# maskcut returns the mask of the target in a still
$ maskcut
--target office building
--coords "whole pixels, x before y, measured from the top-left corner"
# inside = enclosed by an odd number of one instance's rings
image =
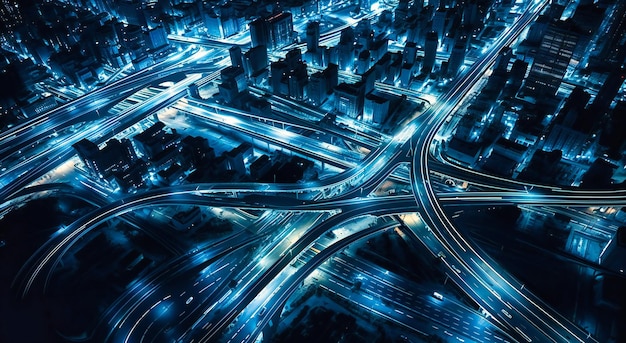
[[[293,29],[292,16],[290,12],[282,12],[267,18],[267,26],[269,30],[269,42],[272,49],[276,49],[281,48],[289,44],[293,43],[295,35]]]
[[[371,56],[371,60],[375,63],[376,62],[385,55],[388,51],[388,39],[384,38],[380,38],[382,39],[376,39],[372,41],[370,45],[369,50]]]
[[[346,115],[351,118],[355,118],[362,114],[364,101],[365,90],[365,86],[363,82],[358,82],[354,84],[341,83],[335,87],[335,102],[334,107],[337,112],[341,114]]]
[[[307,24],[306,31],[306,44],[308,52],[314,52],[318,49],[319,45],[320,31],[320,23],[316,21],[312,21]]]
[[[362,50],[359,54],[359,55],[356,62],[356,68],[355,73],[358,74],[362,74],[369,70],[371,57],[369,50]]]
[[[540,44],[542,39],[546,32],[548,28],[549,21],[549,17],[545,15],[540,15],[530,26],[526,36],[526,42],[532,45],[536,45]]]
[[[564,159],[575,159],[585,154],[589,147],[592,130],[594,126],[594,120],[589,116],[589,112],[584,109],[591,96],[581,88],[577,86],[572,92],[554,121],[547,135],[544,145],[543,150],[550,151],[561,150]]]
[[[270,50],[278,49],[294,42],[295,35],[293,28],[293,24],[291,12],[282,12],[266,18],[258,18],[249,23],[251,42],[251,47],[256,47],[261,45],[265,45]]]
[[[578,36],[569,29],[567,23],[561,21],[557,21],[550,24],[544,35],[528,76],[522,90],[523,95],[535,97],[544,96],[555,96],[569,65],[570,61],[578,41]]]
[[[625,80],[626,76],[626,69],[622,68],[619,71],[610,73],[604,83],[603,83],[591,105],[591,109],[599,115],[605,113],[609,108]]]
[[[150,29],[145,32],[145,37],[146,47],[149,49],[154,50],[165,47],[169,45],[169,41],[167,37],[167,33],[162,26],[159,26],[154,28]]]
[[[329,95],[332,94],[333,90],[337,85],[338,81],[338,66],[335,64],[330,64],[327,68],[320,72],[313,73],[309,80],[307,98],[315,105],[319,105],[328,99]]]
[[[229,50],[229,54],[231,62],[231,65],[235,67],[243,67],[243,57],[241,48],[238,46],[232,46]]]
[[[446,33],[445,31],[447,12],[446,8],[440,7],[436,11],[432,20],[432,31],[436,32],[439,45],[443,43],[443,39]]]
[[[510,47],[504,47],[500,52],[499,50],[498,56],[495,63],[494,72],[501,73],[505,74],[507,72],[509,64],[511,60],[514,56],[513,51]],[[525,72],[523,76],[521,77],[525,76]]]
[[[413,65],[412,64],[404,63],[401,68],[400,71],[399,77],[400,81],[400,85],[403,87],[408,87],[410,84],[412,80]]]
[[[405,45],[405,46],[402,53],[402,57],[403,63],[412,64],[414,64],[416,60],[417,52],[417,47],[416,43],[408,41]]]
[[[295,100],[303,100],[306,94],[305,91],[308,80],[308,73],[306,65],[301,58],[301,54],[300,49],[296,48],[291,50],[287,53],[286,58],[275,62],[272,62],[270,67],[271,71],[271,84],[273,93],[279,95],[286,95]]]
[[[464,25],[472,30],[474,30],[478,28],[480,24],[480,20],[479,11],[477,0],[470,0],[462,5],[462,9],[463,25]]]
[[[377,95],[371,92],[365,96],[363,112],[363,121],[369,123],[379,125],[383,123],[387,117],[389,110],[390,103],[388,99]]]
[[[423,64],[422,69],[424,73],[430,73],[435,65],[437,49],[438,45],[438,37],[437,32],[433,31],[429,31],[426,36],[424,56]]]
[[[243,67],[245,72],[248,77],[253,77],[266,70],[268,63],[268,58],[267,49],[265,45],[260,45],[251,48],[243,54]]]
[[[125,138],[120,141],[116,139],[110,139],[101,150],[96,144],[86,139],[82,140],[72,145],[77,152],[79,157],[89,171],[95,176],[102,179],[108,178],[115,173],[127,170],[138,159],[131,142]]]
[[[228,66],[220,71],[220,77],[223,83],[232,81],[234,85],[236,85],[238,92],[244,91],[247,87],[246,79],[244,73],[243,68],[239,66]]]
[[[448,68],[447,73],[449,77],[455,77],[458,73],[465,60],[465,52],[466,54],[465,45],[465,41],[461,40],[461,41],[457,42],[451,51],[450,56],[448,62]]]
[[[256,47],[261,45],[268,46],[269,42],[269,31],[267,23],[264,18],[258,18],[249,23],[249,29],[251,41],[251,47]]]
[[[307,96],[310,102],[315,105],[319,105],[323,103],[327,98],[326,81],[322,72],[315,72],[310,76],[308,86]]]
[[[338,65],[341,70],[351,71],[354,63],[354,46],[355,38],[354,29],[351,27],[347,27],[341,31],[339,43],[333,48],[336,52],[336,58],[334,62]]]

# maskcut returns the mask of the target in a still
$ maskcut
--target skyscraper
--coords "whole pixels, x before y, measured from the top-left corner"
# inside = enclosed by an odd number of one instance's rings
[[[243,60],[242,51],[240,47],[238,46],[232,46],[229,50],[229,54],[231,62],[231,65],[236,67],[239,66],[243,66]]]
[[[408,41],[405,45],[402,54],[403,63],[414,64],[416,60],[417,51],[417,48],[416,43]]]
[[[533,96],[544,95],[551,96],[555,95],[566,72],[578,40],[578,36],[569,29],[567,23],[563,21],[555,21],[549,25],[544,35],[523,89],[523,94]]]
[[[592,109],[598,112],[603,113],[608,110],[613,100],[616,96],[623,83],[626,78],[626,69],[623,68],[618,71],[610,73],[605,81],[599,90],[592,104]]]
[[[245,52],[243,56],[243,66],[247,76],[252,77],[256,74],[260,73],[265,70],[268,65],[268,59],[267,50],[265,45],[261,45],[252,48]]]
[[[249,27],[251,42],[251,47],[256,47],[262,45],[268,46],[268,34],[269,34],[267,25],[266,21],[262,18],[258,18],[249,23]]]
[[[293,26],[292,16],[290,12],[282,12],[272,16],[267,19],[269,30],[269,36],[271,43],[272,49],[280,48],[292,43],[294,35]]]
[[[460,40],[460,41],[456,43],[452,50],[449,58],[448,67],[448,75],[451,77],[455,77],[458,73],[465,60],[465,52],[466,54],[465,47],[466,45],[464,40]]]
[[[316,51],[319,45],[320,31],[320,23],[316,21],[308,22],[306,29],[306,39],[307,51],[313,52]]]
[[[443,38],[445,34],[445,27],[447,14],[447,10],[441,6],[435,13],[432,22],[432,31],[435,31],[437,34],[439,44],[443,44]]]
[[[433,31],[429,31],[426,36],[424,58],[422,70],[427,73],[431,72],[434,66],[435,62],[438,43],[438,37],[437,32]]]

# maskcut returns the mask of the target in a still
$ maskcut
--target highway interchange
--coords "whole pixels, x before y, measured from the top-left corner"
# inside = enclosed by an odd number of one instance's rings
[[[13,286],[23,298],[33,291],[45,292],[62,258],[84,236],[109,219],[144,208],[183,204],[265,211],[255,222],[256,228],[238,232],[218,242],[178,256],[131,285],[103,314],[91,337],[104,341],[137,342],[167,338],[183,342],[220,340],[231,342],[254,341],[270,320],[280,314],[288,298],[310,275],[317,275],[319,285],[346,298],[351,297],[348,283],[356,272],[371,275],[354,302],[394,322],[418,330],[439,330],[441,334],[469,341],[597,342],[591,335],[543,302],[458,232],[442,208],[447,204],[520,204],[554,206],[626,205],[626,197],[622,191],[585,191],[525,183],[482,174],[437,158],[439,143],[437,134],[450,115],[494,62],[501,48],[513,44],[522,31],[535,19],[547,2],[535,2],[438,99],[417,119],[392,136],[374,136],[324,127],[293,117],[285,110],[284,117],[267,126],[249,113],[229,109],[221,110],[185,99],[188,84],[217,80],[220,66],[202,63],[209,52],[189,49],[164,62],[93,91],[46,114],[3,132],[0,136],[0,164],[6,168],[0,174],[0,214],[37,193],[65,192],[99,206],[52,237],[28,260],[13,281]],[[188,115],[340,168],[346,171],[315,182],[292,184],[227,183],[177,185],[106,198],[57,184],[26,187],[75,155],[72,144],[86,137],[100,144],[150,114],[170,106]],[[428,249],[434,257],[443,252],[447,277],[488,313],[486,317],[447,300],[441,305],[424,291],[397,275],[381,275],[380,268],[340,254],[351,243],[377,233],[401,228],[419,249]],[[116,115],[101,118],[93,113],[105,104],[115,104],[137,90],[170,78],[180,74],[182,80],[149,100]],[[285,130],[285,126],[332,134],[369,148],[366,154],[342,148]],[[468,192],[435,192],[433,179],[440,175],[466,181],[485,190]],[[369,197],[388,177],[411,183],[412,194]],[[393,311],[369,298],[375,293],[387,298],[397,307]],[[218,43],[211,52],[214,56],[227,56]],[[332,231],[344,233],[331,240],[326,234]],[[52,139],[62,140],[62,144],[41,144]],[[251,246],[262,247],[255,253],[248,252]],[[424,325],[424,317],[437,324]],[[80,123],[79,131],[67,130]],[[61,132],[59,137],[51,137],[51,132]],[[344,273],[344,282],[334,276]],[[278,108],[282,100],[272,99]],[[237,287],[227,286],[234,279]],[[299,268],[290,267],[297,260]]]

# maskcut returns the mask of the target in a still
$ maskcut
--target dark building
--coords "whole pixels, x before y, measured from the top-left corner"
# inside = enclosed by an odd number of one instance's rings
[[[609,119],[605,124],[601,133],[600,140],[600,144],[608,149],[607,152],[610,158],[617,160],[621,159],[622,155],[622,147],[626,139],[626,102],[620,101],[616,105],[611,111]]]
[[[509,75],[509,81],[507,85],[507,95],[512,96],[518,92],[522,84],[528,68],[528,63],[522,60],[516,59],[513,63]]]
[[[251,113],[258,116],[263,117],[268,117],[271,115],[271,111],[272,109],[271,105],[267,100],[263,99],[253,98],[252,100],[247,103],[248,108],[250,112]]]
[[[563,107],[555,119],[547,135],[544,145],[543,150],[550,151],[558,150],[562,151],[563,157],[567,159],[573,159],[585,154],[589,147],[589,142],[591,131],[594,127],[595,120],[589,116],[589,112],[584,109],[591,96],[581,88],[577,86],[569,96]]]
[[[416,62],[417,51],[417,47],[416,43],[412,42],[407,42],[403,50],[402,57],[403,63],[412,64]]]
[[[165,149],[154,155],[149,159],[150,163],[150,170],[160,170],[169,168],[172,164],[181,162],[181,157],[179,149],[177,145],[173,145],[165,148]]]
[[[265,72],[268,65],[268,58],[267,49],[265,45],[260,45],[252,48],[245,52],[243,56],[243,65],[245,72],[248,77],[253,77],[261,73]]]
[[[272,167],[272,163],[267,155],[263,154],[253,162],[250,165],[250,175],[253,180],[257,181],[267,174]]]
[[[209,36],[220,38],[227,38],[240,32],[244,24],[244,19],[235,9],[230,3],[226,3],[219,6],[212,6],[206,3],[202,12],[202,17]]]
[[[227,152],[222,155],[225,159],[224,164],[225,169],[234,171],[238,175],[245,175],[246,171],[245,164],[252,160],[254,152],[252,145],[248,143],[242,143],[237,147]]]
[[[169,46],[169,41],[167,37],[167,33],[162,26],[159,26],[145,31],[145,39],[146,45],[149,50],[157,50]]]
[[[269,31],[268,25],[265,19],[261,18],[258,18],[249,23],[249,29],[251,41],[251,47],[255,47],[263,45],[270,48]]]
[[[615,234],[603,250],[600,255],[598,263],[603,266],[620,273],[623,274],[626,269],[626,226],[622,226],[617,229]]]
[[[239,66],[228,66],[220,71],[220,77],[223,83],[228,82],[233,82],[236,86],[237,90],[240,92],[244,91],[247,87],[246,79],[244,73],[243,68]]]
[[[541,41],[541,43],[522,91],[524,95],[528,95],[536,98],[543,96],[554,96],[557,92],[563,78],[565,74],[578,41],[578,36],[569,28],[569,24],[563,21],[556,21],[549,25]]]
[[[209,146],[209,142],[206,138],[200,137],[187,136],[181,140],[181,153],[186,161],[188,161],[193,166],[197,168],[205,163],[214,159],[215,157],[214,149]]]
[[[341,70],[351,71],[353,66],[355,50],[354,45],[355,38],[354,29],[351,27],[347,27],[341,31],[340,39],[339,43],[335,46],[336,56],[335,60]]]
[[[384,38],[379,38],[381,39],[377,39],[373,40],[369,48],[371,59],[374,63],[381,59],[388,51],[388,39]]]
[[[447,74],[451,77],[455,77],[458,73],[465,60],[465,41],[460,41],[455,44],[451,52],[449,57]]]
[[[259,181],[266,182],[293,183],[303,180],[308,180],[315,179],[317,176],[314,170],[314,162],[295,156],[285,163],[275,163],[272,167]]]
[[[558,166],[562,155],[560,150],[548,152],[541,150],[536,150],[526,168],[519,174],[518,179],[549,184],[555,183],[558,170]]]
[[[462,140],[455,136],[454,136],[447,142],[447,155],[451,158],[458,161],[463,163],[471,167],[475,164],[479,157],[482,151],[481,145],[479,143]]]
[[[585,173],[582,178],[580,187],[587,189],[604,189],[608,188],[612,186],[612,178],[614,171],[617,167],[617,166],[613,164],[602,158],[597,158]]]
[[[318,49],[319,45],[320,31],[320,23],[316,21],[312,21],[307,24],[306,31],[306,41],[307,51],[314,52]]]
[[[232,46],[229,50],[229,54],[231,62],[231,65],[235,67],[243,67],[243,57],[241,48],[238,46]]]
[[[271,83],[273,94],[279,94],[286,95],[293,99],[302,100],[305,98],[305,88],[308,82],[308,74],[306,65],[302,60],[300,50],[296,48],[289,51],[284,59],[271,63]]]
[[[292,43],[294,39],[292,16],[290,12],[281,12],[266,19],[267,24],[268,40],[266,45],[272,49],[278,49]]]
[[[362,113],[363,109],[365,90],[365,83],[360,81],[354,84],[342,83],[335,87],[334,91],[335,93],[335,102],[334,106],[335,110],[342,114],[346,115],[354,119]]]
[[[591,105],[591,109],[599,114],[604,113],[608,110],[613,100],[617,94],[623,83],[626,77],[626,69],[622,68],[619,71],[610,73],[605,81],[599,90],[594,100]]]
[[[363,121],[373,124],[382,124],[385,120],[389,112],[390,102],[388,99],[377,95],[371,92],[365,95],[363,114]]]
[[[315,72],[310,76],[308,86],[307,97],[312,104],[317,105],[321,105],[328,97],[326,85],[326,81],[322,72]]]
[[[118,172],[122,172],[130,168],[137,159],[135,152],[130,140],[126,139],[119,140],[115,139],[108,140],[104,148],[100,150],[96,144],[86,139],[83,139],[73,145],[79,156],[89,171],[99,178],[106,179]]]
[[[287,73],[288,69],[287,63],[283,60],[279,60],[271,63],[270,66],[270,83],[272,90],[273,94],[287,94],[287,84],[283,82],[284,75]]]
[[[357,58],[355,74],[362,74],[369,70],[370,66],[371,58],[370,51],[368,50],[362,50],[359,54],[358,58]]]
[[[435,12],[432,21],[432,31],[436,32],[439,45],[443,44],[444,37],[447,32],[445,32],[446,24],[447,10],[443,7],[439,7]]]
[[[142,6],[142,1],[134,0],[124,0],[116,2],[117,14],[121,17],[126,19],[129,24],[140,26],[147,26],[147,22]]]
[[[479,14],[479,8],[477,0],[470,0],[465,3],[462,7],[463,24],[467,27],[471,29],[475,29],[479,27],[481,18]]]
[[[320,72],[316,72],[310,76],[308,85],[307,98],[315,105],[319,105],[328,99],[329,95],[332,94],[333,90],[337,85],[338,81],[338,66],[335,64],[330,64],[327,68]]]
[[[162,185],[168,186],[177,184],[181,182],[184,178],[184,174],[185,170],[180,164],[174,163],[168,168],[158,171],[156,174],[157,181]]]
[[[500,52],[499,50],[498,56],[495,63],[494,72],[505,73],[508,71],[508,66],[510,62],[514,55],[512,49],[509,47],[504,47]]]
[[[171,130],[173,133],[168,133],[165,129],[166,127],[164,123],[157,121],[156,123],[142,132],[134,136],[133,139],[138,150],[144,155],[148,157],[152,157],[170,146],[178,144],[181,138],[179,134],[175,130]]]
[[[238,96],[238,95],[247,90],[247,83],[243,68],[241,67],[228,66],[220,71],[221,78],[221,82],[218,87],[221,95],[227,103],[233,102]]]
[[[142,159],[140,159],[129,168],[123,171],[117,172],[113,175],[112,183],[116,184],[123,192],[127,192],[134,189],[138,189],[146,186],[146,183],[148,171],[148,164]]]
[[[526,42],[532,45],[538,45],[541,41],[547,30],[549,22],[549,17],[545,15],[541,15],[531,24],[526,37]]]
[[[424,56],[422,70],[427,73],[430,73],[435,65],[436,56],[438,45],[438,36],[436,32],[432,31],[429,31],[426,36]]]

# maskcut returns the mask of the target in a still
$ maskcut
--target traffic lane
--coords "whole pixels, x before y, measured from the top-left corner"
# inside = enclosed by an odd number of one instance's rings
[[[412,331],[416,331],[425,335],[435,334],[449,336],[459,342],[486,342],[495,341],[510,342],[512,341],[496,329],[491,329],[492,325],[481,316],[477,314],[468,313],[464,316],[460,315],[453,309],[448,309],[446,302],[433,299],[433,303],[426,299],[423,306],[412,304],[386,303],[379,300],[371,293],[361,292],[355,292],[351,286],[344,284],[342,280],[330,276],[326,278],[319,278],[318,283],[332,293],[353,302],[363,308],[390,320]]]
[[[373,297],[377,297],[382,301],[392,302],[400,304],[408,308],[420,309],[425,307],[429,308],[434,301],[436,305],[439,301],[432,296],[434,290],[428,289],[400,277],[388,271],[380,273],[380,267],[352,258],[345,256],[333,258],[331,263],[327,265],[323,265],[320,269],[329,272],[345,282],[352,284],[357,280],[362,282],[361,289],[370,293]],[[476,316],[482,320],[488,322],[480,313],[467,308],[467,306],[456,302],[446,298],[445,300],[448,305],[450,312],[458,316]],[[452,326],[457,326],[466,320],[460,320],[452,322]],[[438,317],[438,312],[432,315]],[[358,267],[354,264],[359,264],[362,266]],[[409,293],[405,290],[411,290]]]

